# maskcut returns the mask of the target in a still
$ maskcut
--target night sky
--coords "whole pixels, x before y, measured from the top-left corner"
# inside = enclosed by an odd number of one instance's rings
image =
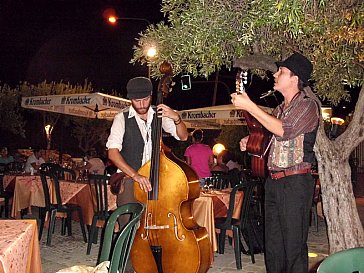
[[[44,81],[61,81],[82,84],[86,78],[93,84],[95,91],[107,93],[115,89],[121,96],[126,97],[125,85],[129,79],[136,76],[147,76],[148,71],[146,66],[129,64],[133,52],[132,48],[136,43],[135,39],[140,31],[146,29],[146,21],[121,21],[116,25],[109,25],[103,16],[103,12],[109,8],[113,8],[119,17],[143,18],[154,24],[163,20],[163,15],[160,11],[161,0],[114,0],[106,1],[78,0],[22,0],[2,0],[0,7],[0,81],[14,86],[21,81],[27,81],[35,84]],[[180,87],[179,75],[173,79],[176,83],[166,102],[172,107],[179,110],[200,107],[211,106],[215,76],[211,75],[207,82],[203,83],[207,79],[193,79],[192,84],[193,89],[188,91],[182,91]],[[225,83],[218,83],[217,104],[225,104],[230,103],[229,94],[235,91],[235,71],[221,71],[219,80]],[[249,95],[257,102],[260,94],[267,91],[271,86],[265,82],[255,82],[248,91]],[[158,82],[152,81],[156,87]]]
[[[114,8],[119,17],[133,17],[144,18],[153,23],[160,22],[163,18],[160,9],[160,1],[127,0],[121,1],[79,1],[75,0],[29,1],[8,0],[2,2],[0,9],[0,32],[2,39],[0,46],[0,80],[14,86],[21,80],[26,80],[32,83],[37,83],[44,80],[51,81],[58,81],[62,80],[73,83],[82,83],[86,78],[93,83],[95,89],[108,91],[112,89],[120,90],[124,88],[128,78],[138,75],[147,76],[147,68],[142,66],[128,64],[133,52],[132,47],[136,42],[134,37],[148,25],[143,21],[122,21],[115,25],[108,24],[103,17],[103,11],[108,8]]]

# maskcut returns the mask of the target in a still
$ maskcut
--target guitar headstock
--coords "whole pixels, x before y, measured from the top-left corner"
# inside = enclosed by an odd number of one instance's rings
[[[242,93],[246,91],[245,88],[248,82],[248,71],[246,70],[242,70],[240,68],[236,76],[236,92],[238,93]]]

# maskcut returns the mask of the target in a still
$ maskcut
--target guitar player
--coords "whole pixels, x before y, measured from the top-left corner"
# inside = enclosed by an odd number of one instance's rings
[[[274,90],[280,92],[285,99],[275,110],[272,115],[267,114],[251,101],[246,93],[239,94],[235,93],[231,95],[232,102],[236,108],[247,111],[261,123],[273,135],[269,150],[268,165],[269,174],[265,184],[265,256],[267,273],[308,273],[308,254],[307,241],[309,226],[309,216],[314,188],[314,180],[311,175],[311,165],[314,161],[314,155],[313,148],[319,123],[320,113],[317,103],[306,95],[303,88],[307,86],[313,67],[312,63],[304,56],[296,52],[285,60],[276,63],[278,70],[274,75]],[[245,150],[248,139],[248,136],[240,141],[240,150]]]

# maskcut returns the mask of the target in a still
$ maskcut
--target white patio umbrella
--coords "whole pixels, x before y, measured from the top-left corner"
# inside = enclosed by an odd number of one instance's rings
[[[39,96],[23,97],[22,99],[21,106],[25,108],[71,115],[80,117],[104,119],[112,120],[116,114],[128,107],[131,103],[129,100],[101,93],[83,93],[79,94],[49,95]]]
[[[223,105],[192,109],[179,111],[182,119],[185,123],[188,128],[216,129],[220,129],[222,125],[246,125],[246,124],[242,110],[237,110],[232,103],[227,105]],[[262,109],[268,113],[272,113],[272,109],[264,106],[258,106]]]

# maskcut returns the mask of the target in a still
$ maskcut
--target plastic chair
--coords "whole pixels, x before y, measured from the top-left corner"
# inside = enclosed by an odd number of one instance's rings
[[[237,269],[242,269],[241,255],[242,247],[241,241],[242,239],[242,231],[248,227],[247,223],[248,219],[247,218],[249,214],[250,202],[252,195],[253,188],[255,187],[256,183],[255,181],[245,181],[237,185],[231,190],[228,211],[226,217],[221,217],[215,218],[215,228],[220,229],[220,233],[218,237],[218,253],[223,255],[224,251],[226,234],[226,230],[233,230],[234,249],[236,264]],[[235,198],[237,190],[244,190],[244,195],[242,204],[241,213],[239,219],[232,218],[235,206]],[[254,255],[254,251],[250,251],[251,255],[252,262],[255,263]],[[249,228],[248,233],[250,239],[253,235],[253,232]],[[251,238],[249,249],[253,249],[252,243],[253,241]]]
[[[74,170],[62,167],[62,166],[56,163],[42,163],[40,169],[42,171],[49,171],[56,175],[59,180],[68,180],[75,181],[76,179],[76,174]],[[71,177],[71,179],[66,179],[66,173],[68,173],[68,177]]]
[[[341,251],[333,254],[324,259],[321,263],[318,268],[317,273],[364,273],[364,247],[360,247],[356,248],[353,248]]]
[[[93,174],[88,175],[88,181],[92,195],[94,196],[95,203],[94,208],[94,213],[91,226],[89,230],[89,239],[87,249],[87,255],[89,255],[92,247],[92,243],[97,243],[98,232],[97,221],[100,220],[105,221],[109,218],[110,214],[108,210],[108,197],[107,195],[108,191],[107,187],[110,177],[110,176],[101,175]]]
[[[44,226],[47,211],[50,215],[50,221],[48,230],[47,243],[50,247],[52,234],[55,226],[56,216],[57,212],[61,212],[66,213],[67,219],[68,235],[71,236],[72,234],[71,228],[72,216],[72,212],[77,212],[79,217],[80,225],[83,236],[85,242],[87,242],[85,227],[83,217],[82,210],[80,206],[73,204],[62,204],[62,198],[61,198],[59,182],[58,177],[50,171],[41,170],[40,175],[43,188],[44,195],[45,201],[45,208],[42,208],[40,215],[40,219],[41,221],[39,231],[39,241],[41,238]],[[47,177],[53,185],[55,191],[56,199],[54,205],[51,201],[50,192]],[[63,221],[62,226],[62,235],[64,235],[64,228]]]
[[[141,216],[145,208],[144,204],[138,203],[129,203],[123,205],[119,207],[112,213],[107,222],[104,234],[104,237],[100,256],[99,263],[106,261],[110,261],[109,273],[114,273],[118,272],[121,273],[125,272],[125,269],[135,235],[137,229],[140,221]],[[118,225],[117,220],[121,215],[128,215],[129,213],[130,217],[129,222],[125,226],[120,233],[115,235],[114,230],[116,225]]]
[[[13,193],[11,192],[5,191],[4,187],[3,186],[3,180],[4,176],[7,172],[7,164],[0,163],[0,198],[2,198],[4,203],[4,210],[5,218],[9,218],[9,207],[10,199],[13,195]],[[2,216],[2,213],[3,209],[1,208],[0,216]]]

